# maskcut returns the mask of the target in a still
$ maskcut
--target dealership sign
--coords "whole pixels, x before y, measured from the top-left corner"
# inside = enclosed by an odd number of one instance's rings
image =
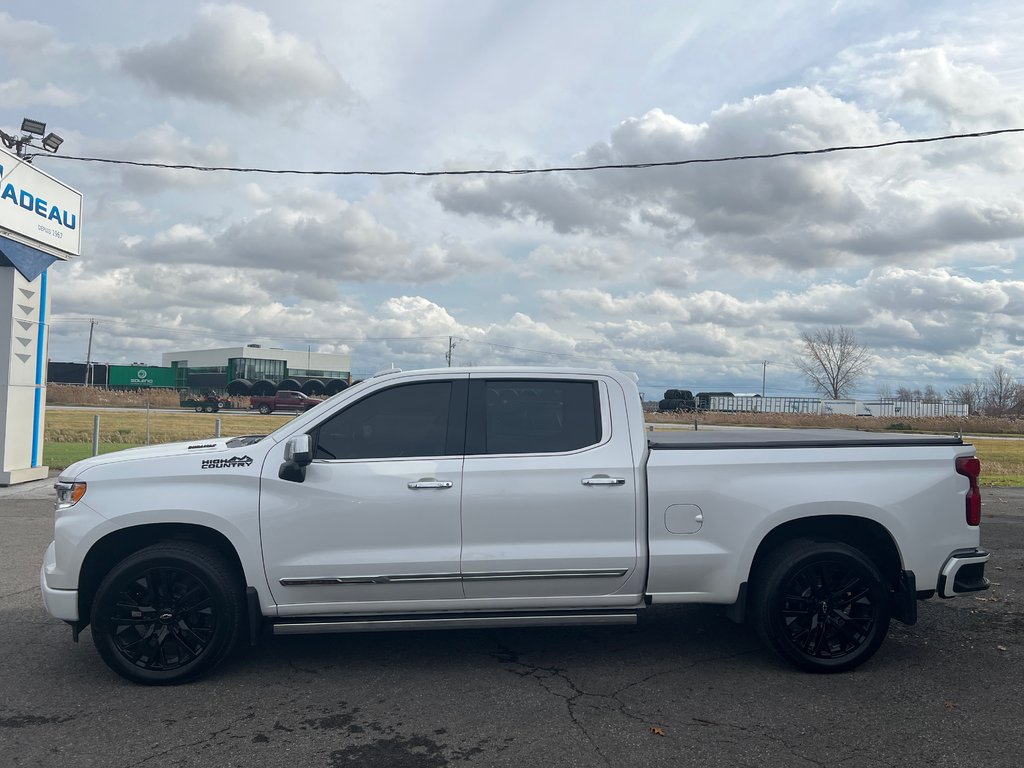
[[[82,194],[36,168],[23,159],[0,149],[0,235],[7,236],[62,259],[80,255],[81,232]]]
[[[109,385],[127,387],[160,387],[173,388],[175,384],[175,373],[173,368],[113,365],[109,366]]]

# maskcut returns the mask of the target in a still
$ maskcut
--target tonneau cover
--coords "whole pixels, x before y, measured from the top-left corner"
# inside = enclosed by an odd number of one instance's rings
[[[963,439],[959,436],[897,434],[835,429],[721,428],[721,427],[693,430],[669,430],[661,432],[648,440],[651,450],[691,450],[765,448],[818,448],[841,447],[951,446],[963,445]]]

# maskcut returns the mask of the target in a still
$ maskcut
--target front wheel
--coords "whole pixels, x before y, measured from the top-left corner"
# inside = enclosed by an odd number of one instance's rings
[[[772,551],[753,576],[752,606],[756,628],[762,640],[796,667],[813,672],[840,672],[855,668],[866,661],[878,650],[887,633],[890,620],[889,589],[877,565],[858,549],[836,541],[795,540]]]
[[[203,406],[201,405],[196,405],[194,409],[196,411],[195,412],[199,413],[203,411]]]
[[[112,670],[133,682],[150,685],[176,684],[201,675],[223,660],[237,643],[243,621],[243,595],[241,585],[220,555],[206,547],[188,542],[165,542],[145,548],[117,563],[101,582],[93,602],[91,621],[93,640],[102,658]]]

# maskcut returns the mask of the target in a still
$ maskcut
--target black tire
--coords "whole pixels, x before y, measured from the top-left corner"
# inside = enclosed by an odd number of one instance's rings
[[[242,586],[220,555],[205,546],[187,542],[166,542],[147,547],[129,556],[113,567],[100,584],[93,601],[91,628],[94,643],[101,657],[112,670],[131,681],[147,685],[168,685],[182,683],[208,672],[225,658],[237,644],[244,621],[244,598]]]
[[[208,404],[203,406],[203,413],[212,413],[216,411],[216,406],[212,404]]]
[[[878,649],[886,636],[890,620],[889,588],[877,565],[859,550],[840,542],[800,539],[783,544],[771,553],[752,576],[751,611],[756,629],[763,642],[796,667],[811,672],[840,672],[852,669],[867,661]]]
[[[264,415],[268,415],[273,411],[269,405],[264,404],[259,406],[259,413]]]
[[[203,408],[204,407],[200,405],[196,405],[195,408],[195,412],[199,413],[202,412]]]

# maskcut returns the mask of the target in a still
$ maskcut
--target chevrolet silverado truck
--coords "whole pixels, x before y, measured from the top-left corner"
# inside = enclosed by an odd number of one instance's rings
[[[322,400],[310,397],[301,392],[295,391],[282,390],[271,396],[251,396],[249,409],[256,409],[262,414],[266,415],[276,411],[304,411],[312,408],[319,404]]]
[[[984,590],[987,554],[980,546],[979,461],[961,438],[817,430],[705,430],[673,434],[647,431],[635,377],[617,372],[531,368],[448,368],[414,372],[391,371],[351,387],[265,436],[248,436],[138,448],[86,459],[65,469],[56,485],[55,530],[40,571],[46,611],[71,625],[75,641],[87,625],[101,657],[116,673],[141,684],[171,684],[207,673],[236,646],[266,631],[283,634],[423,629],[634,623],[651,606],[678,603],[722,604],[732,619],[753,624],[765,643],[793,665],[816,673],[849,670],[874,655],[893,620],[914,624],[919,600]]]

